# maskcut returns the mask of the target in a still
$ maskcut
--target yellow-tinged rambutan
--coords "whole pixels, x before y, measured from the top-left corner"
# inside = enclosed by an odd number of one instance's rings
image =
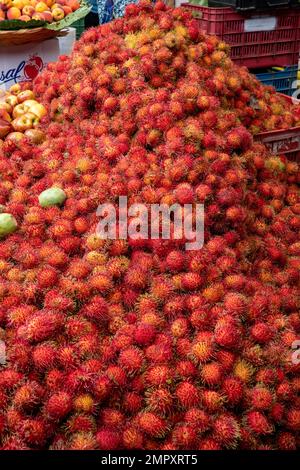
[[[78,412],[86,413],[88,414],[92,414],[95,410],[95,402],[91,394],[83,394],[76,397],[75,396],[73,403],[74,409]]]
[[[247,383],[250,381],[252,377],[254,372],[254,368],[248,363],[242,359],[240,359],[235,363],[234,368],[234,376],[240,379],[242,382]]]

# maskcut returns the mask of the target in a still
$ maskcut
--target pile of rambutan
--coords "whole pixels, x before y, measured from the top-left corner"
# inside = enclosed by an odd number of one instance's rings
[[[85,32],[70,57],[61,57],[36,78],[32,89],[49,112],[41,124],[47,139],[38,147],[26,142],[4,142],[0,150],[0,212],[11,214],[16,222],[15,231],[0,240],[0,339],[6,346],[6,363],[0,366],[0,444],[2,449],[111,450],[116,449],[209,450],[232,449],[271,450],[293,450],[300,446],[300,365],[293,358],[300,335],[299,297],[300,261],[299,231],[300,227],[299,166],[282,156],[271,155],[262,144],[253,142],[253,134],[265,129],[290,127],[300,119],[271,88],[265,88],[244,69],[233,66],[224,43],[201,32],[192,16],[181,8],[170,9],[160,0],[154,5],[145,0],[137,5],[128,5],[124,18]],[[110,202],[117,205],[119,196],[128,196],[128,203],[205,204],[205,241],[202,250],[186,251],[184,238],[166,240],[136,239],[101,240],[96,233],[98,204]],[[39,195],[51,187],[63,189],[65,202],[41,207]]]

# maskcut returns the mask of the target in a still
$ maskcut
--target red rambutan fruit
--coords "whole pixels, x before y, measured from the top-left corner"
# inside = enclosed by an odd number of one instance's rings
[[[146,400],[147,405],[150,411],[160,414],[165,415],[171,410],[173,402],[173,398],[171,393],[166,389],[161,387],[148,393]]]
[[[271,391],[265,387],[259,386],[257,387],[256,387],[250,391],[250,401],[253,408],[261,411],[266,410],[271,407],[271,406],[273,402],[273,396]]]
[[[189,408],[197,406],[199,403],[199,392],[196,386],[192,384],[189,382],[181,382],[176,389],[175,394],[181,406],[188,409]]]
[[[138,420],[141,431],[151,437],[157,438],[161,438],[164,436],[168,429],[166,421],[153,412],[147,412],[145,411],[139,414]]]
[[[215,362],[214,362],[203,365],[201,369],[201,376],[203,381],[210,386],[215,386],[219,384],[221,382],[222,378],[222,366]]]
[[[217,417],[213,424],[214,435],[216,439],[220,444],[226,448],[234,448],[237,446],[240,435],[240,427],[237,421],[233,416],[229,415],[221,415]]]
[[[167,365],[158,365],[152,367],[147,370],[146,375],[147,382],[149,385],[156,386],[160,386],[165,385],[171,382],[173,377],[172,371],[170,369]]]
[[[121,443],[121,435],[119,432],[109,428],[110,427],[103,427],[97,432],[96,437],[97,442],[99,450],[114,450],[118,449]]]
[[[58,421],[64,418],[72,409],[72,399],[71,395],[65,392],[61,391],[50,396],[48,400],[45,405],[44,411],[47,418],[51,420]]]
[[[189,425],[185,424],[178,424],[174,429],[172,433],[172,440],[176,446],[177,448],[177,446],[184,449],[189,449],[194,448],[196,440],[197,440],[197,432],[195,428]]]
[[[121,351],[119,358],[119,362],[120,366],[124,368],[128,373],[132,374],[137,372],[141,369],[143,364],[144,356],[142,352],[139,348],[133,346],[128,348]]]
[[[126,429],[123,432],[122,440],[123,444],[126,449],[140,449],[144,448],[143,441],[143,437],[140,432],[138,428],[131,426]]]
[[[246,423],[251,432],[252,432],[258,435],[267,435],[272,433],[273,431],[272,425],[268,422],[267,418],[260,412],[256,411],[251,411],[247,413],[246,418]]]

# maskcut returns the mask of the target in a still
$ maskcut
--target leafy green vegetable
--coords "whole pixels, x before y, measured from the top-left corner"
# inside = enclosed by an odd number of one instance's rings
[[[4,31],[15,30],[26,29],[30,29],[44,26],[47,22],[40,20],[31,20],[27,22],[23,21],[20,21],[19,19],[16,19],[12,20],[5,20],[0,22],[0,30]]]

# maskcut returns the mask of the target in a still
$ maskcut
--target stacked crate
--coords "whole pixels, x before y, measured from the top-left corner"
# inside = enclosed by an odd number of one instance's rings
[[[271,16],[269,11],[260,12],[249,10],[241,13],[229,7],[207,7],[186,3],[181,5],[192,12],[194,17],[198,20],[200,28],[208,34],[217,36],[231,45],[231,59],[240,66],[247,66],[250,70],[268,68],[263,74],[258,74],[260,79],[267,84],[275,86],[279,92],[291,95],[294,91],[292,87],[297,81],[297,77],[300,43],[300,8],[288,8],[272,10]],[[284,154],[291,160],[300,161],[300,126],[295,128],[263,132],[257,135],[256,139],[264,143],[270,150],[278,155]],[[242,0],[231,3],[247,4],[246,0]],[[286,96],[287,101],[293,100],[291,96]]]

